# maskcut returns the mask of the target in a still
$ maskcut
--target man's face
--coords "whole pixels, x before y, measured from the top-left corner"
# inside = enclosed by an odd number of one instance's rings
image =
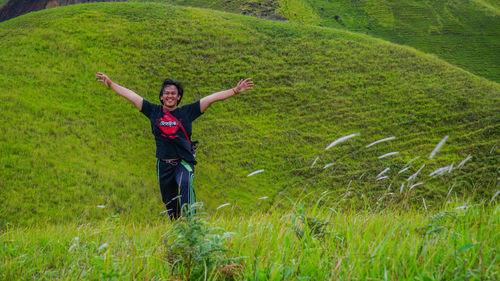
[[[166,87],[165,87],[162,94],[161,99],[164,105],[168,108],[172,108],[176,107],[179,100],[180,100],[180,96],[179,96],[177,87],[174,85],[170,85]]]

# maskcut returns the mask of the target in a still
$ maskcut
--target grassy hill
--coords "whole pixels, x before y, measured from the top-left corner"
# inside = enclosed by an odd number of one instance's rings
[[[332,27],[366,34],[396,43],[413,47],[423,52],[435,54],[450,63],[456,65],[476,74],[496,82],[500,82],[500,55],[500,41],[500,5],[498,1],[492,0],[471,0],[459,1],[439,0],[435,1],[419,0],[404,1],[384,0],[362,0],[358,1],[344,0],[333,1],[329,0],[270,0],[258,1],[238,0],[234,1],[162,0],[155,1],[215,9],[258,16],[267,17],[275,13],[283,15],[294,22]],[[336,15],[340,17],[341,22],[335,19]]]
[[[147,120],[127,102],[94,80],[95,71],[105,72],[115,81],[155,103],[162,79],[170,76],[185,83],[185,103],[192,102],[210,93],[233,87],[240,78],[251,76],[257,83],[255,90],[215,105],[194,123],[193,138],[200,140],[195,187],[198,198],[212,209],[229,201],[237,213],[265,207],[278,198],[331,191],[332,199],[344,198],[347,204],[394,204],[406,202],[421,204],[423,197],[430,206],[451,196],[471,195],[475,198],[491,198],[497,188],[499,159],[500,86],[419,51],[349,32],[290,23],[276,22],[208,10],[143,3],[101,3],[70,6],[45,10],[0,23],[0,109],[1,113],[0,138],[0,221],[23,224],[41,220],[49,222],[84,221],[119,213],[131,219],[147,220],[163,211],[156,180],[154,143]],[[456,169],[444,176],[427,177],[433,170],[453,164]],[[361,135],[324,150],[333,140],[354,133]],[[433,160],[428,156],[447,134],[449,138]],[[392,136],[396,139],[365,148],[369,143]],[[387,179],[374,179],[388,166]],[[473,158],[460,168],[455,167],[470,154]],[[378,159],[381,155],[395,151],[400,154]],[[424,165],[415,180],[406,181]],[[249,173],[264,168],[263,173],[248,177]],[[399,194],[401,183],[405,183],[404,192]],[[424,182],[410,190],[410,185]],[[398,174],[407,165],[410,169]]]

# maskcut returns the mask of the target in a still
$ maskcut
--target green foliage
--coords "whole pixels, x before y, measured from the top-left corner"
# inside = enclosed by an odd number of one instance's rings
[[[185,205],[182,211],[182,214],[178,221],[174,222],[173,226],[168,232],[166,242],[167,259],[172,265],[172,270],[181,274],[183,280],[206,280],[207,276],[216,274],[216,268],[228,268],[227,265],[237,259],[227,257],[227,249],[224,247],[227,239],[233,235],[233,233],[227,232],[219,227],[212,227],[206,222],[202,212],[202,203],[196,203],[189,206]],[[237,276],[239,272],[233,272],[232,276]]]
[[[303,203],[299,202],[294,202],[291,200],[293,204],[293,211],[291,214],[291,226],[299,238],[300,238],[304,241],[310,237],[315,238],[320,238],[324,236],[327,231],[328,226],[331,225],[329,222],[312,214],[312,215],[308,217],[306,209]],[[315,213],[320,202],[326,196],[322,196],[317,202],[312,212]]]

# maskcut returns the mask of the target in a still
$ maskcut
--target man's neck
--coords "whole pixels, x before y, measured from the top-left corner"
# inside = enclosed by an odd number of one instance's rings
[[[164,109],[165,107],[168,111],[172,111],[178,108],[176,107],[178,106],[174,106],[170,107],[164,105]]]

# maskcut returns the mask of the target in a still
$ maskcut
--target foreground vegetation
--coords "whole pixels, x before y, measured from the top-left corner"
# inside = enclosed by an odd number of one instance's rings
[[[164,218],[150,224],[133,223],[113,215],[102,221],[81,225],[70,223],[62,225],[41,224],[23,228],[10,228],[0,232],[0,278],[6,280],[103,280],[188,280],[240,280],[496,280],[500,279],[499,252],[500,205],[487,203],[469,204],[446,203],[432,211],[421,208],[403,211],[367,208],[359,211],[337,208],[326,195],[317,205],[305,207],[299,204],[289,211],[272,208],[267,212],[257,212],[243,217],[235,216],[232,210],[222,208],[199,222],[183,221],[173,223]],[[174,254],[196,254],[199,260],[192,264],[189,275],[187,260],[175,263]],[[213,249],[214,242],[221,246],[218,251],[202,254],[200,249]],[[174,241],[178,247],[174,249]]]

